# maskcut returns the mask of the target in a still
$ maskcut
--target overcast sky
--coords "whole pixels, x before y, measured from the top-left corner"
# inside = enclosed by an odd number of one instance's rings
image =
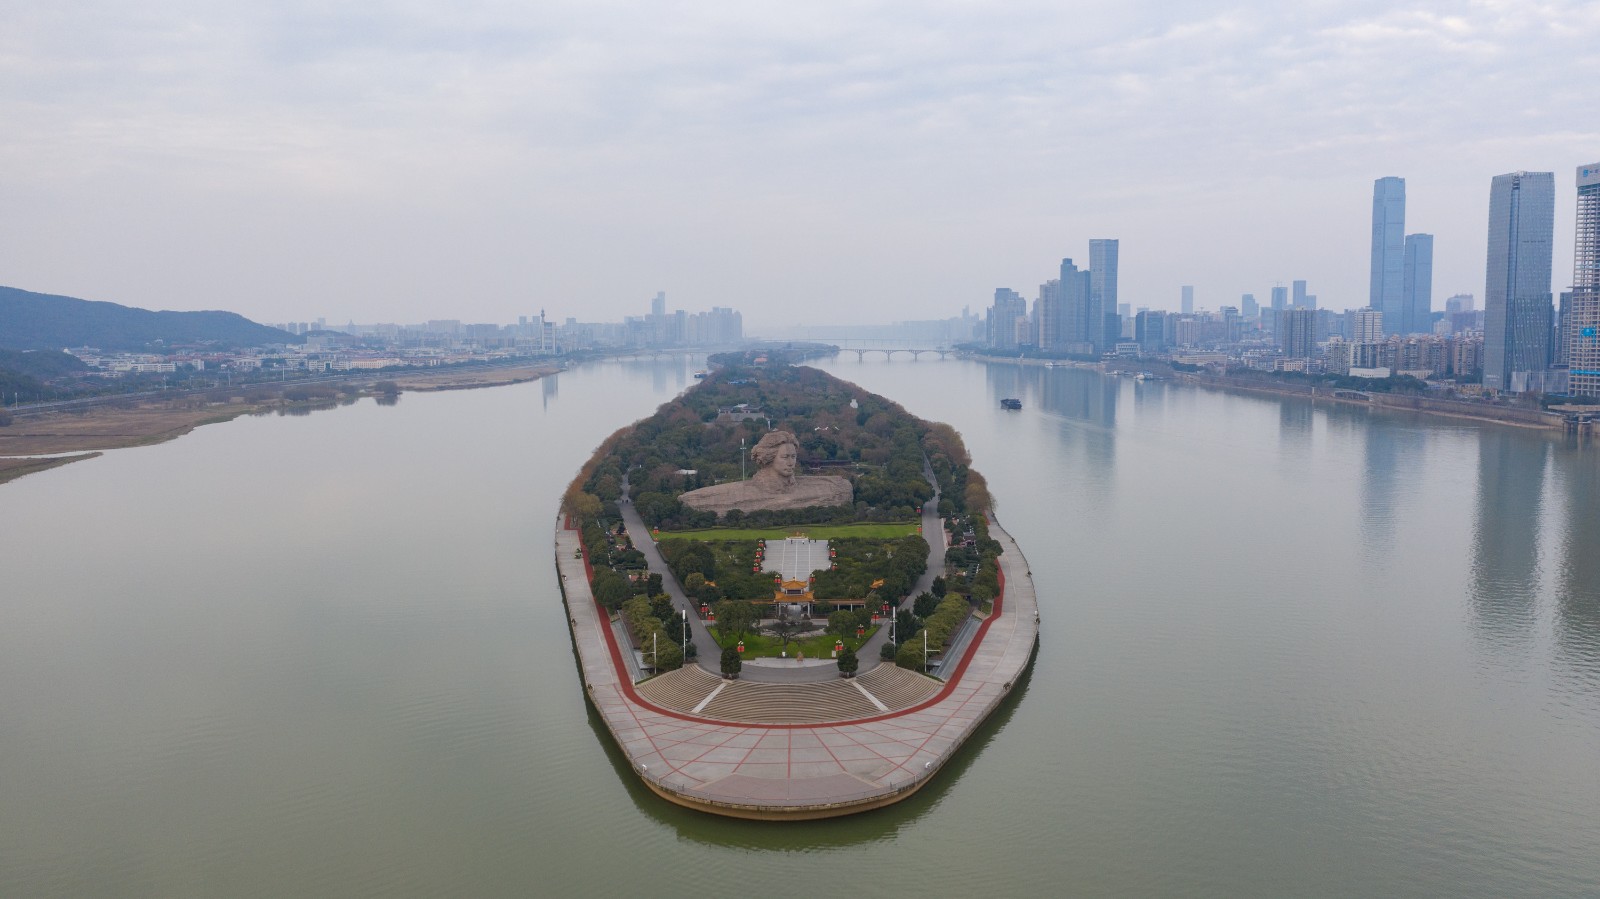
[[[1522,169],[1557,173],[1555,290],[1570,282],[1574,166],[1600,160],[1600,2],[1267,2],[1230,6],[1187,2],[881,3],[289,2],[0,2],[0,284],[160,309],[230,308],[260,321],[509,321],[544,307],[555,319],[610,320],[646,312],[655,290],[667,290],[670,308],[739,307],[751,332],[806,320],[862,323],[947,316],[987,306],[997,285],[1034,297],[1065,255],[1086,263],[1089,238],[1120,238],[1122,301],[1173,309],[1182,284],[1196,284],[1198,305],[1212,309],[1298,277],[1335,310],[1366,304],[1372,180],[1389,174],[1407,178],[1407,230],[1436,234],[1435,308],[1456,291],[1483,296],[1488,192],[1492,175]]]

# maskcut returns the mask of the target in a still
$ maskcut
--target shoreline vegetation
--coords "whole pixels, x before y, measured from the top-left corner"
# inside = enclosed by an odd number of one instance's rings
[[[505,366],[367,373],[342,380],[312,384],[255,383],[168,398],[144,397],[73,409],[55,409],[15,414],[11,424],[0,428],[0,484],[37,472],[102,455],[103,451],[151,445],[176,439],[201,426],[229,421],[244,415],[305,414],[373,397],[383,404],[398,402],[399,393],[473,389],[525,383],[559,372],[561,365],[542,360]]]

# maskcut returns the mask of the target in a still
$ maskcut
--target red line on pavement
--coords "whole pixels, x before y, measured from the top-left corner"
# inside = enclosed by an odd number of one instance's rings
[[[601,617],[601,628],[619,677],[618,687],[629,700],[655,713],[685,721],[751,729],[792,729],[830,727],[890,720],[924,710],[945,700],[960,681],[993,621],[1001,617],[1005,592],[1005,576],[1002,568],[997,571],[1000,590],[994,600],[992,615],[980,623],[977,633],[950,678],[938,692],[920,704],[898,711],[867,718],[813,723],[758,723],[727,721],[690,715],[661,707],[643,698],[635,689],[609,621],[609,613],[594,596],[592,586],[593,570],[580,534],[580,548],[593,602]]]

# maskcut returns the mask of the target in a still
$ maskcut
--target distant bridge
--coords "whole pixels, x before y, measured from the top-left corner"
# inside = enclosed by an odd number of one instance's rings
[[[864,361],[865,354],[872,353],[883,353],[886,359],[891,359],[895,353],[910,353],[914,361],[920,360],[920,355],[936,353],[941,360],[959,351],[948,348],[929,348],[885,347],[857,348],[841,347],[840,352],[848,351],[857,353],[859,361]]]

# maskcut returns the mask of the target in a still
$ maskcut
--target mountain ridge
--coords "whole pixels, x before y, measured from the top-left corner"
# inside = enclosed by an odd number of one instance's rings
[[[0,349],[27,350],[90,346],[104,350],[141,351],[167,350],[174,345],[204,343],[219,348],[257,346],[302,342],[304,338],[250,320],[237,313],[219,310],[188,312],[164,310],[156,311],[109,302],[34,292],[0,285]]]

